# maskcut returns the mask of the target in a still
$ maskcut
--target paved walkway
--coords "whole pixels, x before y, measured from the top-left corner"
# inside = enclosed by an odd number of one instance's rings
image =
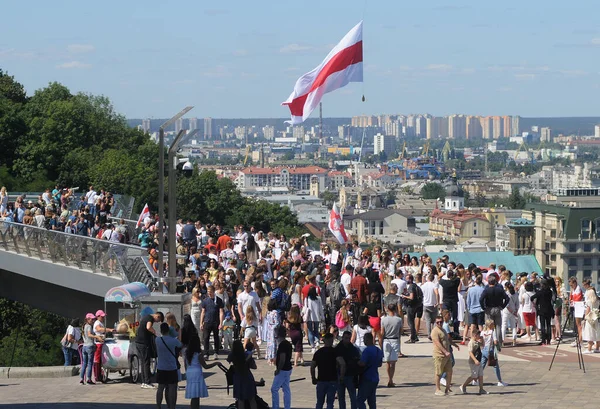
[[[509,408],[525,406],[529,409],[562,408],[595,409],[600,406],[596,393],[600,370],[600,354],[584,355],[587,374],[578,369],[576,349],[562,344],[552,370],[547,370],[556,347],[544,347],[523,343],[515,348],[504,348],[499,358],[503,380],[509,383],[509,387],[497,387],[493,370],[486,369],[484,380],[490,396],[478,396],[473,394],[442,397],[435,397],[432,381],[431,343],[425,342],[412,345],[403,345],[403,352],[410,356],[399,361],[395,378],[396,388],[379,387],[377,394],[378,408],[394,408],[409,404],[411,408],[429,408],[440,404],[446,407],[482,407]],[[131,408],[155,408],[155,392],[129,383],[127,378],[120,378],[114,373],[115,381],[106,385],[82,386],[78,384],[78,378],[42,379],[13,379],[0,381],[0,409],[69,409],[92,408],[112,409]],[[309,366],[307,365],[293,370],[292,379],[307,378],[292,384],[292,407],[296,409],[315,408],[315,389],[310,380]],[[216,369],[205,373],[210,397],[201,400],[202,408],[210,409],[225,408],[234,400],[226,392],[224,374]],[[255,373],[256,380],[263,376],[268,386],[259,389],[259,394],[270,404],[270,387],[273,369],[263,360],[258,363],[259,368]],[[455,375],[459,382],[468,376],[465,347],[456,353]],[[184,391],[179,391],[178,408],[189,407],[189,402],[184,400]],[[380,369],[381,385],[386,385],[385,367]]]

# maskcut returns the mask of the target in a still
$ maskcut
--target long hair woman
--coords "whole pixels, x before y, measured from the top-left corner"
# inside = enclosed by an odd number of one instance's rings
[[[222,366],[222,364],[218,362],[207,364],[201,353],[201,347],[199,337],[189,337],[189,343],[185,352],[184,356],[186,367],[186,376],[185,399],[191,399],[190,406],[193,409],[200,409],[200,398],[204,398],[208,397],[208,390],[204,378],[202,368],[206,369],[210,369],[216,366]]]
[[[256,364],[252,356],[245,353],[244,346],[240,340],[235,340],[232,345],[232,350],[227,359],[232,364],[234,369],[233,376],[233,396],[237,401],[239,409],[258,409],[255,398],[257,394],[255,380],[251,370],[257,368]]]
[[[290,310],[287,320],[287,325],[294,350],[295,353],[293,365],[297,366],[299,361],[301,365],[304,363],[303,354],[303,347],[302,320],[300,308],[298,305],[293,305]]]
[[[257,333],[259,322],[254,309],[253,305],[248,305],[245,312],[245,316],[241,323],[241,327],[243,331],[243,343],[245,349],[250,341],[255,347],[257,352],[258,359],[260,359],[260,351],[259,347],[257,343]]]
[[[516,346],[516,342],[518,329],[518,323],[519,297],[511,283],[507,282],[504,286],[507,294],[509,298],[509,301],[505,308],[502,311],[502,339],[506,341],[506,333],[508,327],[512,328],[513,333],[512,338],[512,346]]]
[[[482,348],[481,371],[483,372],[490,359],[490,354],[496,359],[495,372],[498,381],[497,386],[508,386],[502,380],[499,363],[497,359],[496,349],[498,341],[496,337],[495,325],[493,320],[486,320],[485,324],[484,329],[481,333],[482,341],[483,348]]]

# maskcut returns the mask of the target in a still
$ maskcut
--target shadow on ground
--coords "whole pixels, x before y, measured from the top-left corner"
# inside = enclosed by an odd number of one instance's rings
[[[147,409],[150,407],[155,407],[154,405],[142,404],[126,404],[104,403],[78,402],[72,402],[70,403],[39,403],[17,404],[0,404],[0,408],[5,409],[83,409],[81,408],[90,409]],[[201,400],[201,409],[224,409],[227,407],[225,406],[204,405]],[[177,409],[189,409],[189,401],[178,403]],[[166,409],[166,404],[163,403],[162,407]],[[294,408],[297,409],[313,409],[311,408]]]

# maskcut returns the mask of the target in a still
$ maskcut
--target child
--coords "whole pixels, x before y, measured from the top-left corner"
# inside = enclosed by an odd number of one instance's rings
[[[483,389],[483,368],[481,364],[482,355],[481,346],[482,341],[480,332],[477,328],[472,331],[472,337],[468,344],[469,359],[469,363],[471,374],[459,388],[462,394],[466,394],[466,387],[473,381],[478,381],[479,389],[478,395],[489,393]]]
[[[231,348],[233,341],[233,332],[235,327],[235,323],[232,318],[231,312],[227,311],[224,316],[224,319],[222,325],[223,348],[227,350],[231,350]]]
[[[260,351],[257,341],[256,343],[257,334],[257,330],[259,323],[257,318],[253,306],[249,305],[246,310],[246,314],[244,318],[241,323],[242,331],[244,335],[244,348],[250,343],[256,347],[257,355],[258,359],[260,359]]]

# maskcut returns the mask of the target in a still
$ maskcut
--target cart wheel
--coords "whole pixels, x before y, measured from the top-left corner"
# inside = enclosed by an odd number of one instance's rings
[[[130,361],[130,370],[129,368],[132,383],[138,383],[140,375],[140,364],[139,359],[137,355],[133,355]]]
[[[109,376],[110,370],[105,368],[103,368],[101,372],[102,376],[101,382],[104,384],[107,383],[108,378]]]
[[[122,377],[126,376],[127,371],[125,370],[119,370],[119,375],[124,376]]]

